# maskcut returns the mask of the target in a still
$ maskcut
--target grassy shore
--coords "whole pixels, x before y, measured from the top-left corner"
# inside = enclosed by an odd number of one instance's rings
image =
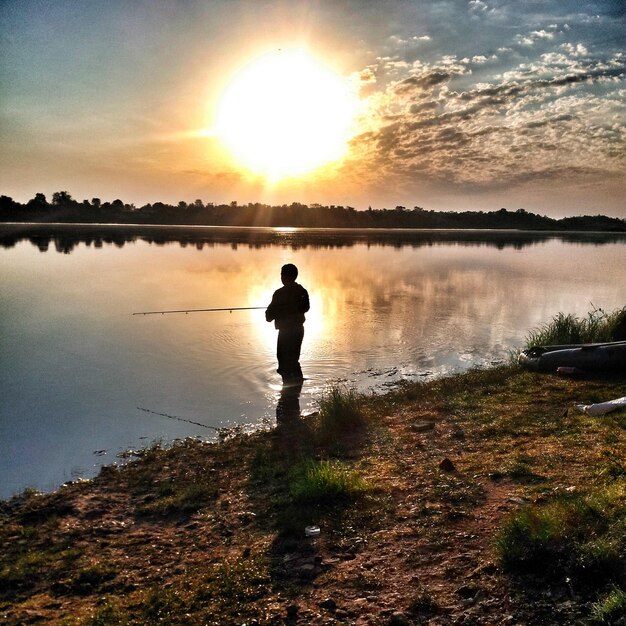
[[[267,432],[234,436],[214,445],[187,440],[165,450],[155,445],[124,466],[106,466],[95,480],[68,485],[51,494],[26,493],[0,505],[0,622],[9,625],[46,623],[82,626],[168,624],[363,624],[623,624],[626,617],[626,412],[622,410],[599,418],[588,417],[572,407],[626,395],[624,379],[570,379],[527,372],[508,366],[474,371],[424,384],[408,384],[384,396],[361,396],[346,390],[334,390],[321,402],[319,413]],[[319,537],[305,537],[305,526],[320,526]]]

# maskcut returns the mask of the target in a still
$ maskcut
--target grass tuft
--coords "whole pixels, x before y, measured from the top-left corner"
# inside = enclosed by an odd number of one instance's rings
[[[417,617],[419,616],[423,617],[438,612],[439,607],[432,593],[423,585],[419,584],[416,592],[410,599],[407,609],[410,614]]]
[[[369,487],[362,478],[353,470],[349,469],[346,464],[336,461],[308,461],[294,470],[290,486],[290,494],[295,501],[301,503],[318,503],[331,504],[338,501],[354,499],[366,491]]]
[[[319,419],[320,437],[329,439],[361,429],[367,423],[364,414],[362,397],[352,388],[333,386],[328,392],[323,395],[319,402]]]
[[[12,558],[0,561],[0,600],[9,599],[23,590],[31,588],[39,581],[45,579],[61,579],[72,567],[82,554],[81,550],[69,547],[70,542],[66,541],[40,548],[36,548],[23,552],[14,554]]]
[[[604,596],[596,603],[592,606],[592,617],[594,621],[600,624],[616,624],[621,619],[626,617],[626,591],[619,588],[613,588],[609,593]]]
[[[215,488],[208,485],[197,483],[179,486],[169,480],[158,484],[156,488],[156,493],[153,500],[145,502],[137,507],[137,515],[168,515],[180,513],[187,514],[195,512],[204,507],[216,499],[217,493]]]
[[[217,601],[222,607],[232,610],[242,610],[249,602],[259,599],[266,594],[270,580],[269,576],[267,559],[258,554],[246,559],[232,558],[214,566],[206,573],[203,586],[197,593],[197,600],[203,601],[210,600]]]
[[[124,626],[129,623],[123,616],[119,608],[112,604],[108,603],[97,609],[93,615],[82,622],[82,626]]]
[[[626,324],[626,307],[608,313],[600,308],[595,308],[581,319],[572,314],[559,313],[549,322],[529,332],[526,338],[526,349],[547,345],[559,345],[600,342],[606,342],[623,339],[623,335]]]
[[[619,485],[614,485],[593,496],[560,497],[545,506],[528,506],[515,513],[506,524],[497,538],[496,545],[500,560],[504,568],[514,573],[533,574],[544,574],[548,577],[563,580],[566,576],[576,582],[594,585],[618,580],[624,576],[623,554],[626,550],[626,541],[623,530],[626,519],[626,482]]]
[[[523,453],[518,453],[513,456],[505,466],[505,474],[513,480],[523,483],[537,482],[542,480],[542,477],[535,473],[532,468],[533,458]]]
[[[613,449],[609,449],[604,451],[605,460],[604,464],[599,473],[613,480],[622,479],[626,477],[626,460],[622,454],[617,450]]]

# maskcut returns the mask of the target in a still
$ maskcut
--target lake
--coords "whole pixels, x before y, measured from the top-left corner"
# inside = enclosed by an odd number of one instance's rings
[[[278,402],[298,406],[303,413],[313,412],[320,395],[336,381],[363,391],[382,391],[404,380],[423,380],[508,359],[530,330],[561,311],[584,315],[594,306],[608,311],[626,305],[626,239],[625,235],[460,231],[350,231],[191,227],[28,225],[0,225],[0,270],[2,297],[0,304],[0,497],[7,498],[28,486],[47,491],[67,481],[94,476],[101,465],[115,462],[122,451],[191,436],[215,438],[217,428],[240,424],[249,429],[274,425]],[[283,394],[275,362],[276,332],[261,310],[167,315],[132,316],[132,312],[177,309],[266,306],[280,283],[280,266],[290,261],[300,268],[299,282],[309,290],[312,308],[307,317],[301,362],[306,379],[298,398]]]

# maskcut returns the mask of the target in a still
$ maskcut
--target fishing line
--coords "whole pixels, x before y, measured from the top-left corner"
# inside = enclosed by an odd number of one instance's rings
[[[148,409],[141,407],[137,407],[137,409],[145,412],[175,420],[185,422],[202,427],[220,432],[225,429],[211,426],[177,416],[172,415],[158,412]]]

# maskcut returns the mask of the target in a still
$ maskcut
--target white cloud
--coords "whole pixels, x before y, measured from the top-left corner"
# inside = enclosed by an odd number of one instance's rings
[[[532,46],[534,42],[534,40],[530,37],[519,35],[517,35],[516,40],[518,43],[524,46]]]
[[[585,58],[586,47],[569,44],[501,74],[494,82],[478,82],[461,91],[453,91],[454,80],[465,86],[470,76],[468,63],[483,64],[489,57],[477,54],[470,60],[447,54],[435,63],[414,63],[408,76],[389,85],[376,102],[372,117],[378,116],[378,124],[372,123],[367,134],[356,139],[354,144],[359,154],[367,154],[374,176],[402,187],[426,181],[457,189],[482,190],[538,184],[550,185],[552,181],[596,185],[603,179],[614,180],[625,167],[626,123],[622,84],[618,81],[623,72],[618,55],[601,63]],[[608,85],[601,91],[592,91],[598,82]],[[549,42],[550,37],[542,37],[539,30],[531,33]]]
[[[554,40],[556,36],[562,34],[564,30],[568,30],[567,24],[561,31],[556,24],[553,24],[548,27],[549,30],[544,29],[540,30],[534,30],[527,34],[518,34],[515,38],[516,43],[523,46],[529,47],[540,41],[547,42]]]
[[[570,43],[565,43],[558,47],[571,56],[576,57],[587,56],[589,53],[587,48],[583,44],[579,43],[575,45]]]
[[[388,38],[389,43],[394,50],[399,50],[416,47],[432,41],[431,36],[427,35],[414,36],[407,38],[403,38],[397,35],[393,35]]]
[[[531,32],[531,36],[538,39],[550,39],[548,40],[554,39],[554,32],[550,32],[543,30],[539,31],[535,31]]]
[[[482,0],[470,0],[468,4],[468,8],[470,12],[474,16],[485,15],[494,11],[494,9],[490,8],[488,4]]]

